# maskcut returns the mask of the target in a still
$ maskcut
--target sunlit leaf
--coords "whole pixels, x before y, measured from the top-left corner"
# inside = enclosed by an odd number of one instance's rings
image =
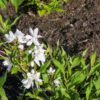
[[[86,100],[91,100],[89,99],[90,97],[90,96],[93,84],[92,86],[92,82],[91,81],[87,87],[86,92]]]
[[[0,87],[2,87],[6,81],[7,77],[7,72],[5,72],[3,76],[0,76]]]
[[[0,89],[0,93],[1,99],[0,100],[8,100],[7,96],[6,95],[5,91],[1,86]]]
[[[91,56],[90,58],[91,64],[92,67],[95,63],[96,57],[96,52],[94,52]]]
[[[62,73],[64,73],[64,65],[55,59],[53,59],[53,62],[56,67],[61,70]]]
[[[72,62],[72,68],[79,65],[80,63],[80,57],[75,57]]]
[[[21,5],[24,0],[11,0],[11,2],[14,6],[17,13],[18,10],[18,7]]]
[[[84,73],[85,72],[79,71],[76,72],[72,75],[71,82],[73,85],[77,85],[83,82],[86,76]]]
[[[100,76],[98,79],[94,81],[94,83],[96,90],[96,94],[99,95],[100,95]]]

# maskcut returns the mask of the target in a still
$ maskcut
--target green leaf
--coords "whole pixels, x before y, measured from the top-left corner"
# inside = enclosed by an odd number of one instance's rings
[[[83,82],[86,76],[83,72],[84,71],[79,71],[75,72],[72,76],[71,81],[72,85],[77,85]]]
[[[39,71],[43,73],[47,71],[47,69],[50,65],[51,64],[51,60],[47,61],[43,66],[42,65]]]
[[[82,56],[84,57],[86,54],[88,49],[87,49],[83,51]]]
[[[100,76],[98,79],[94,81],[94,83],[97,93],[96,91],[97,95],[100,95]]]
[[[66,53],[64,49],[62,48],[61,47],[62,51],[61,57],[62,55],[62,57],[66,55]]]
[[[72,68],[79,65],[80,63],[80,57],[75,57],[72,62],[72,67],[71,65]]]
[[[94,66],[96,58],[96,52],[95,52],[90,56],[91,66],[91,67]]]
[[[4,22],[2,16],[0,14],[0,23],[2,26]]]
[[[14,21],[12,22],[10,26],[11,26],[15,25],[17,21],[21,18],[21,16],[17,16],[19,17],[16,17]]]
[[[1,100],[8,100],[7,96],[6,95],[5,91],[1,86],[0,88],[0,92]]]
[[[0,7],[1,9],[5,9],[6,8],[7,0],[0,0]]]
[[[46,14],[46,10],[38,10],[38,14],[41,16],[45,15]]]
[[[47,5],[43,3],[42,4],[43,8],[48,11],[49,9],[50,11],[50,7]]]
[[[64,75],[64,65],[57,60],[55,59],[53,59],[53,62],[56,67],[61,70],[61,71]]]
[[[35,98],[35,94],[34,96],[31,92],[29,92],[25,94],[25,96],[29,96],[29,97],[34,99]]]
[[[91,83],[87,86],[86,93],[86,100],[90,100],[90,96],[93,84],[92,86],[92,82],[89,82]]]
[[[6,81],[7,77],[7,73],[6,71],[4,75],[0,77],[0,87],[2,87]]]
[[[18,7],[21,5],[24,0],[11,0],[11,2],[14,6],[17,13],[18,10]]]
[[[7,96],[3,96],[2,95],[1,100],[8,100]]]
[[[16,66],[12,67],[11,72],[11,74],[16,74],[18,72],[18,68],[19,67]]]
[[[88,78],[93,74],[97,71],[96,70],[100,69],[100,63],[97,63],[96,65],[92,67],[88,75]]]
[[[41,97],[34,95],[30,92],[26,93],[26,96],[28,96],[33,99],[38,100],[43,100]]]
[[[70,95],[67,93],[65,88],[61,88],[60,90],[62,94],[63,95],[69,100],[71,99]]]
[[[87,66],[84,58],[82,56],[81,61],[81,65],[83,69],[87,69]]]
[[[48,83],[48,75],[46,74],[42,74],[43,80],[44,83]]]
[[[6,55],[10,55],[11,53],[11,51],[5,48],[4,48]]]

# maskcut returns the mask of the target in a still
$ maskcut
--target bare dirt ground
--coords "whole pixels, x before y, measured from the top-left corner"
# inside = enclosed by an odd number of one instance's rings
[[[42,17],[40,17],[31,12],[33,11],[31,10],[29,10],[29,13],[31,13],[31,15],[25,12],[23,16],[17,25],[17,28],[21,30],[26,33],[28,32],[28,29],[30,26],[34,28],[37,27],[39,27],[40,31],[40,35],[41,33],[44,37],[44,41],[49,43],[54,46],[59,39],[61,45],[69,52],[73,54],[79,53],[83,51],[84,49],[88,48],[89,50],[89,55],[92,51],[96,50],[99,57],[100,55],[100,0],[71,0],[68,4],[64,4],[64,12],[60,13],[53,12],[53,13],[46,15]]]

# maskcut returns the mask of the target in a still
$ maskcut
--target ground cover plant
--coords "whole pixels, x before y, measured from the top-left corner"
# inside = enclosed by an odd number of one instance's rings
[[[15,16],[4,17],[3,14],[6,15],[1,10],[0,25],[0,80],[0,99],[3,100],[62,100],[60,99],[69,100],[99,100],[100,98],[100,63],[100,59],[97,52],[95,50],[90,54],[87,53],[90,52],[90,48],[85,48],[80,52],[82,53],[77,53],[71,48],[65,48],[65,44],[61,44],[61,39],[63,40],[62,36],[56,41],[54,33],[58,32],[57,28],[58,28],[60,29],[60,33],[65,37],[65,33],[64,33],[66,29],[69,29],[68,32],[71,32],[69,27],[64,28],[65,23],[64,25],[65,20],[63,23],[63,30],[61,25],[63,17],[66,17],[59,14],[64,14],[65,9],[61,9],[61,5],[67,5],[63,2],[67,2],[68,1],[61,2],[63,1],[58,0],[47,1],[43,0],[39,1],[40,2],[44,2],[43,3],[41,7],[43,8],[41,10],[38,5],[37,5],[39,9],[38,10],[34,9],[38,12],[39,16],[35,13],[35,14],[29,10],[26,14],[21,13],[21,9],[25,7],[29,7],[30,9],[30,5],[39,4],[38,2],[37,4],[38,1],[32,0],[25,0],[25,4],[23,0],[17,1],[15,0],[0,1],[0,7],[4,8],[3,9],[7,8],[7,2],[11,2],[15,9],[17,15]],[[47,28],[46,33],[52,34],[51,35],[52,41],[51,45],[45,38],[49,39],[43,33],[43,26]],[[54,11],[59,11],[60,9],[60,13],[58,12],[58,20],[54,15],[57,13],[51,14],[53,18],[49,20],[53,22],[52,23],[48,22],[46,18],[49,18],[50,12]],[[36,22],[36,20],[35,16],[39,18],[36,19],[41,21],[37,26],[35,21],[34,23],[34,19]],[[46,25],[50,26],[52,30],[50,31],[47,26],[44,26],[44,22]],[[70,24],[71,29],[74,28],[74,24]],[[73,23],[78,22],[74,20],[70,22]],[[82,43],[86,42],[83,37]],[[53,23],[57,23],[56,28],[55,27]],[[40,20],[44,18],[46,22]],[[84,0],[84,2],[88,2],[88,0]],[[57,4],[57,8],[56,5],[54,8],[54,4]],[[61,21],[61,23],[59,23],[59,18]],[[27,28],[27,24],[28,22],[29,26]],[[55,34],[59,36],[59,33]],[[78,48],[76,44],[75,48]],[[75,2],[73,0],[71,3]],[[73,17],[70,14],[71,18]],[[50,24],[46,24],[47,23],[51,23]],[[53,44],[51,47],[52,42]],[[55,28],[55,30],[52,29]],[[70,45],[70,43],[67,44]]]
[[[99,99],[100,95],[100,85],[99,87],[100,79],[100,59],[96,58],[96,52],[95,52],[91,55],[88,64],[86,61],[85,57],[87,50],[84,51],[82,55],[76,55],[72,56],[72,57],[67,54],[63,48],[59,47],[59,42],[54,50],[48,46],[39,43],[38,38],[42,38],[42,36],[38,34],[38,28],[32,30],[32,28],[29,28],[29,30],[30,34],[24,35],[24,33],[23,33],[17,29],[15,33],[14,34],[11,30],[8,34],[5,34],[5,36],[3,44],[2,43],[3,48],[1,56],[0,56],[3,61],[2,64],[3,62],[4,67],[6,67],[7,71],[1,78],[1,86],[0,84],[1,89],[0,94],[2,99],[7,97],[3,88],[3,86],[6,80],[7,74],[7,73],[16,74],[16,76],[19,71],[23,77],[19,79],[22,83],[22,87],[26,88],[25,89],[24,91],[24,95],[29,97],[30,98],[42,100],[46,99],[46,100],[50,99],[52,100],[59,99],[57,100],[64,99],[71,100],[76,99],[74,100],[80,99],[78,100],[84,99],[88,100],[95,99]],[[47,91],[48,92],[52,93],[48,95]]]
[[[62,6],[63,2],[68,2],[68,0],[46,0],[48,1],[44,0],[45,1],[39,0],[4,0],[3,2],[3,0],[0,2],[0,6],[2,9],[6,9],[7,3],[11,2],[11,3],[14,7],[16,12],[17,12],[22,8],[30,6],[33,6],[34,9],[38,11],[36,12],[41,16],[45,15],[47,13],[51,13],[53,11],[62,12],[63,10],[62,11]]]

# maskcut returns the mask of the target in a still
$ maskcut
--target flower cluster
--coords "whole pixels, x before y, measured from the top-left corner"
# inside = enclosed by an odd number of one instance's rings
[[[28,72],[27,75],[27,79],[23,79],[22,82],[25,88],[27,89],[31,87],[32,86],[33,88],[34,84],[34,80],[38,89],[39,85],[37,84],[42,82],[42,79],[40,79],[40,72],[36,72],[33,70],[30,71],[32,72]]]
[[[15,33],[14,34],[11,30],[9,33],[10,34],[5,34],[5,37],[8,43],[12,43],[14,40],[18,40],[18,45],[19,43],[18,47],[19,49],[24,50],[24,45],[31,46],[33,42],[34,46],[34,48],[31,48],[33,49],[28,51],[30,52],[31,50],[32,57],[34,58],[34,62],[39,66],[40,66],[40,62],[43,64],[45,61],[45,50],[44,50],[42,45],[39,43],[38,38],[43,37],[39,35],[38,34],[38,28],[37,28],[33,30],[31,29],[33,28],[29,28],[30,35],[26,34],[28,35],[26,35],[17,29]],[[7,65],[5,63],[4,61],[4,65]],[[33,67],[33,63],[31,63],[32,65]]]
[[[43,48],[43,44],[40,44],[39,40],[38,39],[43,37],[40,35],[38,35],[38,30],[39,32],[38,28],[35,28],[34,30],[31,28],[29,28],[29,33],[31,34],[26,34],[26,35],[17,29],[15,33],[14,33],[11,31],[10,30],[9,34],[5,34],[6,42],[9,44],[14,44],[16,41],[17,45],[16,45],[18,49],[18,50],[22,52],[23,53],[27,51],[28,50],[27,54],[30,56],[31,56],[31,60],[29,61],[30,65],[30,67],[24,74],[22,73],[24,77],[24,79],[22,79],[23,86],[27,89],[31,88],[29,87],[37,86],[35,87],[39,88],[41,82],[42,84],[43,80],[41,78],[41,73],[38,71],[36,70],[42,66],[40,65],[43,65],[46,60],[45,53],[46,50]],[[8,57],[3,61],[3,65],[6,66],[7,66],[7,70],[10,72],[12,68],[13,66],[14,68],[14,65],[12,61],[12,60],[8,54]],[[51,67],[47,70],[48,76],[50,76],[54,75],[55,71],[56,70]],[[55,82],[52,82],[56,85],[54,86],[59,86],[60,84],[60,82],[58,78],[53,80]],[[24,66],[22,65],[18,65],[22,67]],[[28,70],[31,69],[31,71]]]
[[[48,71],[47,69],[48,76],[49,75],[53,75],[55,72],[55,68],[54,70],[51,66]],[[59,82],[60,77],[58,77],[58,78],[54,80],[54,82],[55,86],[59,86],[60,84],[60,80]]]

